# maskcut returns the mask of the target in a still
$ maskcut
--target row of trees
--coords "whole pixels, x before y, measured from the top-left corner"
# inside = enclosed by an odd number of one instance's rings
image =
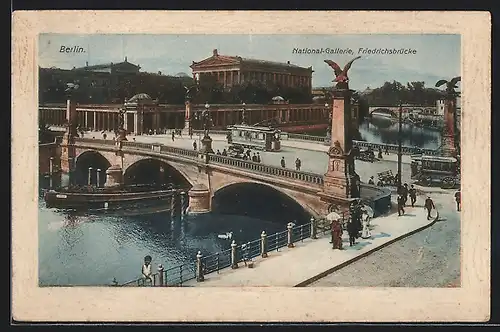
[[[79,82],[78,101],[82,103],[120,103],[138,93],[146,93],[154,99],[158,99],[160,103],[173,104],[184,104],[186,95],[185,86],[189,87],[195,84],[194,80],[187,76],[170,76],[146,73],[130,74],[113,74],[86,72],[45,68],[40,68],[39,80],[40,98],[41,103],[64,102],[66,98],[64,91],[68,82]],[[202,76],[199,83],[199,88],[193,99],[194,103],[203,103],[207,102],[215,104],[242,103],[248,103],[265,104],[270,102],[273,97],[280,96],[292,103],[311,103],[311,90],[306,87],[291,88],[270,82],[263,82],[254,80],[227,88],[217,81],[215,76]]]
[[[373,90],[362,97],[369,105],[397,105],[401,102],[407,104],[411,104],[425,106],[435,106],[438,99],[442,96],[442,92],[438,89],[425,87],[425,82],[421,81],[409,82],[405,85],[397,81],[386,82],[380,87]]]

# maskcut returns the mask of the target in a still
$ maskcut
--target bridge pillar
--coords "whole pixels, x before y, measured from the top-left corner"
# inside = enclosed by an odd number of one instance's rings
[[[117,165],[113,165],[107,169],[106,172],[106,178],[105,187],[118,187],[122,185],[122,168]]]
[[[191,130],[190,126],[191,112],[191,103],[189,100],[185,102],[185,116],[183,132],[186,136],[189,135],[189,134]]]
[[[333,107],[331,120],[330,147],[328,152],[329,158],[328,170],[324,175],[324,182],[323,191],[318,194],[323,201],[327,202],[332,206],[336,206],[335,210],[343,210],[347,209],[351,202],[359,196],[359,177],[355,172],[354,165],[354,157],[352,135],[352,123],[351,100],[352,91],[348,89],[335,89],[333,92]]]
[[[194,214],[205,213],[210,212],[210,205],[211,195],[209,190],[205,185],[195,184],[188,193],[189,197],[189,201],[188,214]]]
[[[453,94],[448,94],[444,100],[444,124],[442,132],[442,147],[443,155],[449,157],[455,157],[457,152],[456,149],[455,139],[456,115],[456,96]]]

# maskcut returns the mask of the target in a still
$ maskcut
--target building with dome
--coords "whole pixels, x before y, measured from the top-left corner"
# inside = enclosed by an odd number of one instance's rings
[[[154,100],[147,93],[139,93],[124,101],[124,107],[126,111],[124,121],[124,126],[126,131],[139,135],[154,129],[159,128],[160,116],[158,100]]]

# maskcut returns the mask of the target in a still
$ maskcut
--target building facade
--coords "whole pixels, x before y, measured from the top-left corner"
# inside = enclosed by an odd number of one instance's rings
[[[313,71],[312,67],[302,67],[289,63],[282,63],[262,60],[243,58],[239,56],[234,56],[220,55],[217,49],[214,49],[212,56],[203,60],[196,62],[194,60],[191,66],[193,78],[198,81],[206,75],[216,77],[217,82],[223,84],[224,88],[230,87],[234,85],[240,85],[246,82],[258,81],[264,83],[270,83],[279,84],[284,87],[297,88],[307,88],[310,92],[312,88],[312,75]]]

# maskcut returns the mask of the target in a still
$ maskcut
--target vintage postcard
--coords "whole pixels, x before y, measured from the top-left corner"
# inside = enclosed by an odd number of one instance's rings
[[[338,12],[196,12],[18,12],[14,14],[13,48],[13,282],[14,318],[19,320],[68,321],[485,321],[489,318],[490,240],[489,196],[490,20],[487,13],[351,13],[349,21]],[[356,312],[347,304],[356,298]],[[195,18],[199,26],[184,25]]]

